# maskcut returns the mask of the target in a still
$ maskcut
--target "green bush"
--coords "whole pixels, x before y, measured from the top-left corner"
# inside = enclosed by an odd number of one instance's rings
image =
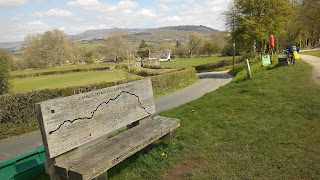
[[[132,79],[130,80],[126,80],[114,82],[99,83],[90,85],[72,87],[57,89],[48,89],[36,91],[20,93],[11,94],[7,94],[0,96],[0,139],[6,138],[6,137],[14,135],[18,135],[23,133],[32,131],[37,129],[38,124],[36,116],[35,103],[54,98],[68,96],[81,93],[87,92],[112,86],[132,81],[137,79]],[[152,77],[153,91],[161,90],[166,88],[170,88],[183,85],[187,83],[191,80],[197,78],[196,73],[194,68],[176,72]]]
[[[11,84],[9,80],[10,78],[10,70],[9,70],[12,59],[10,52],[4,49],[0,49],[0,95],[1,95],[8,92],[10,87],[11,87]]]
[[[12,78],[27,78],[37,76],[49,75],[56,74],[63,74],[79,72],[97,71],[109,70],[111,68],[109,67],[98,67],[96,68],[80,69],[81,68],[77,69],[64,70],[56,71],[40,72],[38,73],[24,74],[13,75]]]
[[[195,67],[197,72],[201,72],[205,70],[211,70],[225,66],[228,66],[233,64],[233,59],[229,59],[227,60],[223,60],[215,62],[214,62],[207,64],[199,65]],[[235,63],[238,63],[242,61],[244,59],[241,57],[237,57],[239,58],[235,58]]]
[[[157,91],[165,89],[173,88],[182,86],[186,86],[187,83],[195,80],[199,78],[196,75],[196,70],[193,68],[189,68],[184,70],[167,74],[151,77],[152,81],[153,89],[153,91]]]

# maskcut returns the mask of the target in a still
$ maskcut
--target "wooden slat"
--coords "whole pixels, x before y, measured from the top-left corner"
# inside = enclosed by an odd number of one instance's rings
[[[38,117],[41,126],[40,126],[47,155],[48,158],[52,158],[64,153],[111,132],[143,118],[149,116],[155,112],[155,111],[151,80],[149,79],[145,79],[120,85],[76,95],[49,100],[36,104]]]
[[[179,119],[157,116],[151,120],[144,123],[126,131],[110,139],[95,146],[66,159],[64,162],[60,162],[56,164],[56,171],[60,175],[66,177],[68,172],[69,178],[74,179],[91,179],[106,171],[126,158],[137,152],[148,145],[172,131],[176,128],[180,126],[180,121]]]

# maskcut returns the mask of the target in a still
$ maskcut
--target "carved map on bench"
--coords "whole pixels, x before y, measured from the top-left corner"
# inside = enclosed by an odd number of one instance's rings
[[[113,87],[106,88],[67,97],[59,98],[46,101],[37,104],[37,108],[42,111],[42,119],[41,123],[43,137],[45,134],[44,143],[48,148],[50,158],[57,156],[111,132],[150,115],[154,113],[155,111],[151,81],[149,78]]]

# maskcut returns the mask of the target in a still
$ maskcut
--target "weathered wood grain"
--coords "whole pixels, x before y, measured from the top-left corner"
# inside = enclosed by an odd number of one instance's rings
[[[60,98],[50,100],[42,102],[36,104],[38,117],[42,134],[43,140],[46,150],[48,158],[52,158],[82,145],[86,143],[143,118],[149,116],[155,112],[155,109],[151,82],[150,78],[141,80],[116,86],[97,90],[86,93]]]
[[[179,119],[157,116],[151,120],[134,127],[114,137],[91,148],[85,150],[77,154],[66,159],[62,162],[55,163],[56,171],[60,175],[64,177],[68,177],[71,179],[91,179],[96,177],[133,154],[137,152],[153,142],[171,132],[176,128],[180,126],[180,121]]]

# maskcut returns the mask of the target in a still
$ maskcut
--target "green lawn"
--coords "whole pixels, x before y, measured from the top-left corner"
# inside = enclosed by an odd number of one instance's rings
[[[300,52],[302,54],[306,54],[320,57],[320,50],[314,50],[310,51]]]
[[[59,88],[74,86],[78,86],[82,85],[91,84],[102,82],[109,82],[116,81],[127,78],[127,73],[121,70],[114,70],[112,71],[95,71],[76,73],[65,74],[51,75],[36,77],[27,78],[19,79],[13,79],[13,86],[12,91],[15,92],[31,91],[32,90]],[[134,75],[131,77],[139,77]]]
[[[231,56],[219,57],[217,56],[219,55],[213,55],[210,57],[192,58],[186,58],[176,59],[172,61],[168,62],[160,62],[161,66],[174,67],[182,67],[197,66],[202,64],[206,64],[217,61],[228,59],[232,59],[232,57]]]
[[[109,63],[107,64],[94,64],[76,65],[65,66],[50,68],[43,69],[29,70],[25,70],[15,71],[11,72],[12,75],[16,75],[31,74],[44,72],[59,71],[67,70],[80,69],[88,69],[92,68],[107,67],[115,66],[117,64],[113,63]]]
[[[312,67],[303,61],[297,61],[295,67],[285,66],[275,66],[277,59],[270,67],[262,67],[261,61],[251,65],[253,79],[248,79],[242,63],[237,66],[234,72],[239,72],[232,82],[214,92],[207,94],[199,99],[165,112],[160,115],[180,118],[181,125],[176,132],[177,139],[173,143],[159,142],[154,144],[153,149],[149,148],[129,158],[113,168],[108,173],[110,179],[162,179],[171,167],[180,164],[180,171],[191,162],[195,168],[186,174],[186,179],[295,179],[319,179],[320,175],[320,96],[319,97],[320,87],[315,85],[312,79]]]

